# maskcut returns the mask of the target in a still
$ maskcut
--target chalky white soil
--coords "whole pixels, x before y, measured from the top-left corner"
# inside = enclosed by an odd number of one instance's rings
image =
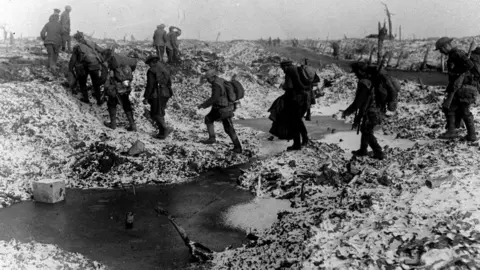
[[[274,224],[268,228],[258,226],[254,234],[259,238],[240,248],[217,253],[213,262],[216,269],[272,269],[283,267],[297,269],[440,269],[455,265],[463,269],[480,264],[480,217],[479,146],[475,143],[439,141],[435,138],[443,131],[444,120],[439,110],[442,94],[442,87],[428,87],[424,89],[413,83],[403,83],[398,112],[389,115],[378,133],[388,159],[379,162],[366,157],[350,160],[353,136],[345,134],[345,144],[336,144],[344,135],[334,134],[298,152],[283,152],[254,163],[239,179],[240,185],[263,197],[285,200],[291,208],[278,213],[276,220],[270,214],[263,216]],[[261,148],[265,135],[247,128],[236,127],[246,150],[246,155],[234,155],[229,152],[230,142],[217,125],[220,143],[212,147],[196,143],[205,135],[203,117],[208,111],[197,110],[195,106],[210,94],[207,86],[200,84],[199,76],[202,69],[215,66],[221,70],[226,79],[236,72],[248,91],[236,118],[267,117],[270,103],[283,92],[277,89],[282,80],[277,58],[254,42],[207,43],[201,42],[184,42],[185,64],[175,77],[174,96],[167,111],[167,122],[177,129],[165,142],[149,138],[154,129],[145,117],[141,97],[145,82],[145,65],[139,64],[133,87],[141,90],[132,94],[139,131],[135,133],[125,132],[126,119],[119,107],[120,124],[116,131],[107,130],[102,123],[107,117],[106,108],[82,104],[59,84],[64,79],[52,75],[41,67],[23,69],[20,77],[28,79],[0,83],[1,111],[0,201],[5,207],[16,200],[31,198],[30,181],[40,178],[67,178],[69,187],[113,187],[122,184],[161,182],[173,183],[185,180],[209,168],[242,163],[266,151]],[[324,88],[325,96],[318,99],[312,112],[337,118],[354,97],[356,78],[331,65],[318,73],[333,82],[332,87]],[[35,249],[29,244],[11,242],[5,245],[28,251],[36,257],[11,256],[9,252],[3,255],[11,263],[39,264],[44,250],[55,250],[51,245],[34,244],[44,248]],[[147,152],[137,157],[122,156],[136,139],[146,143]],[[246,230],[255,229],[255,218],[253,214],[244,220],[230,219],[231,223]],[[98,162],[102,157],[114,158],[117,163],[108,173],[103,173]],[[119,48],[127,53],[133,48],[140,54],[150,50],[139,45]],[[66,257],[53,257],[52,264],[68,262]],[[254,206],[245,205],[238,211],[255,210]],[[480,111],[474,108],[478,128]],[[83,269],[99,267],[90,262]],[[27,54],[26,50],[18,50],[18,54]]]

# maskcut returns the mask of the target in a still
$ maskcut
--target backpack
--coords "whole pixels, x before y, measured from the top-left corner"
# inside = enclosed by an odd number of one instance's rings
[[[319,78],[317,74],[316,73],[316,69],[311,66],[305,65],[301,65],[299,69],[299,74],[302,78],[301,77],[302,81],[307,81],[311,83],[317,83],[319,82]]]
[[[131,67],[127,65],[124,65],[119,67],[114,70],[114,75],[115,79],[119,82],[129,81],[133,80],[133,73]]]
[[[241,83],[234,79],[230,81],[224,81],[224,86],[229,102],[235,102],[243,98],[245,90]]]
[[[477,47],[476,49],[471,52],[470,60],[474,63],[474,72],[472,73],[477,73],[472,75],[478,80],[480,80],[480,47]]]
[[[397,80],[390,75],[382,72],[378,74],[378,83],[379,83],[378,87],[375,87],[375,94],[377,105],[381,107],[386,106],[387,110],[392,112],[396,111],[397,106],[398,102],[398,94],[401,90],[401,86]]]

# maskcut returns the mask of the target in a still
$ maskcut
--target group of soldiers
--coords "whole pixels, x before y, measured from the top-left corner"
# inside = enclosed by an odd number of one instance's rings
[[[112,130],[117,128],[116,114],[117,104],[122,106],[129,123],[126,129],[130,131],[137,131],[133,113],[133,108],[129,97],[132,87],[133,73],[136,69],[137,61],[138,60],[118,54],[112,49],[104,49],[93,42],[86,39],[80,31],[73,36],[78,44],[74,48],[69,64],[69,69],[78,81],[83,96],[81,101],[89,104],[89,95],[86,87],[87,77],[90,76],[98,106],[103,105],[103,96],[99,88],[104,84],[104,92],[107,97],[107,104],[110,121],[103,124]],[[150,118],[156,125],[159,132],[154,137],[163,140],[174,130],[165,123],[165,112],[169,99],[173,96],[171,68],[157,55],[149,55],[144,62],[149,66],[146,76],[147,81],[145,90],[143,103],[150,106]],[[219,77],[215,70],[208,70],[201,79],[210,83],[212,90],[211,98],[198,105],[199,110],[211,107],[210,113],[204,118],[209,138],[200,142],[206,144],[216,144],[216,138],[214,128],[214,122],[218,121],[222,122],[226,133],[230,136],[234,146],[232,150],[236,153],[242,153],[242,146],[234,128],[232,120],[235,108],[233,104],[227,98],[223,79]]]
[[[49,18],[49,22],[45,25],[41,31],[40,36],[43,41],[48,53],[48,68],[52,69],[56,69],[56,66],[60,50],[71,52],[70,25],[70,13],[72,9],[68,4],[60,16],[60,9],[54,9],[54,13]]]
[[[480,84],[480,48],[476,48],[479,52],[479,58],[475,61],[463,51],[455,47],[451,43],[453,39],[446,37],[442,37],[435,44],[436,50],[449,57],[447,61],[449,80],[446,90],[445,98],[442,104],[442,110],[446,118],[446,132],[438,136],[442,139],[454,139],[459,138],[459,131],[461,120],[465,123],[467,135],[460,139],[469,142],[477,141],[474,118],[470,110],[471,105],[475,103]],[[374,134],[375,127],[381,124],[389,105],[385,101],[385,96],[375,93],[380,93],[382,87],[381,72],[378,67],[369,65],[363,62],[357,62],[350,65],[353,72],[358,79],[357,87],[354,100],[342,113],[342,119],[355,113],[353,126],[358,128],[361,133],[360,148],[351,153],[356,156],[368,156],[368,146],[373,150],[372,158],[381,160],[386,157]],[[284,101],[281,106],[285,116],[281,120],[286,122],[285,126],[288,130],[282,133],[275,129],[275,120],[270,132],[275,135],[282,134],[284,139],[293,139],[293,145],[287,148],[288,151],[299,150],[308,142],[308,134],[302,119],[308,107],[308,93],[312,86],[309,82],[302,81],[299,67],[294,66],[291,61],[282,61],[280,65],[285,74],[285,81],[282,87],[286,92],[282,97]],[[276,106],[276,101],[271,109]]]
[[[280,46],[280,38],[276,37],[278,38],[272,40],[272,39],[270,36],[267,42],[267,45],[270,46],[276,47]]]
[[[480,75],[478,63],[476,63],[463,51],[457,48],[452,45],[453,38],[443,37],[435,42],[435,49],[447,56],[448,77],[449,81],[445,93],[445,98],[442,104],[442,110],[446,119],[446,132],[438,136],[441,139],[454,139],[459,138],[459,131],[461,120],[465,123],[467,134],[460,140],[471,142],[477,141],[474,119],[473,115],[470,110],[471,105],[475,103],[479,89]],[[377,99],[368,97],[373,94],[372,88],[381,87],[376,81],[377,69],[369,67],[364,63],[359,62],[351,65],[353,72],[359,80],[354,101],[342,114],[343,119],[357,111],[357,116],[353,125],[361,125],[361,138],[360,149],[352,152],[356,156],[366,156],[368,145],[373,149],[373,158],[384,159],[384,154],[374,135],[374,130],[375,126],[381,124],[385,111],[382,103]]]
[[[162,62],[164,58],[165,50],[166,50],[168,60],[168,64],[175,65],[179,63],[179,45],[178,38],[181,34],[181,29],[177,28],[179,27],[171,26],[170,25],[168,34],[165,30],[165,24],[160,24],[155,31],[153,37],[153,45],[156,49],[157,55]]]

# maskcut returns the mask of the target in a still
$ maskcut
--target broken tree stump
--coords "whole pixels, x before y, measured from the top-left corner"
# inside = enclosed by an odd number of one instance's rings
[[[472,40],[470,44],[470,46],[468,52],[468,57],[470,57],[473,49],[474,48],[475,40],[473,37]]]
[[[420,69],[422,72],[425,68],[427,63],[428,56],[430,51],[430,47],[427,47],[426,53],[425,54],[424,59],[420,67]]]
[[[378,37],[378,42],[377,61],[377,65],[379,65],[381,61],[382,58],[383,46],[384,41],[388,33],[388,29],[387,31],[386,26],[385,22],[382,28],[380,23],[379,21],[378,26],[379,30]]]

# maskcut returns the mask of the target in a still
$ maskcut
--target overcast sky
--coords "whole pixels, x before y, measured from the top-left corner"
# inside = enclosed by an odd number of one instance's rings
[[[100,38],[106,37],[121,38],[127,33],[129,39],[132,33],[137,39],[151,38],[157,24],[163,23],[180,27],[183,33],[182,38],[193,38],[207,40],[214,40],[220,31],[220,40],[241,39],[252,39],[273,37],[288,38],[326,38],[361,37],[377,32],[377,22],[386,19],[384,8],[380,0],[76,0],[0,0],[0,25],[4,24],[18,36],[38,36],[42,28],[55,8],[63,9],[66,4],[72,5],[71,20],[72,33],[79,30]],[[393,14],[394,35],[401,24],[403,37],[436,37],[446,35],[456,37],[480,35],[480,0],[384,0]]]

